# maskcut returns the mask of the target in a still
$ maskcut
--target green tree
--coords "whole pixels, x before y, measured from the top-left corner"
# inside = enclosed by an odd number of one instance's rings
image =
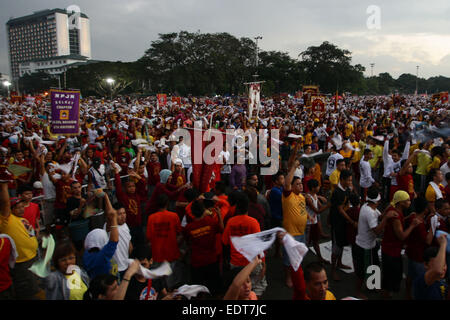
[[[300,54],[301,60],[300,64],[305,73],[310,83],[320,85],[321,91],[325,93],[335,92],[338,87],[340,91],[350,91],[362,81],[365,68],[360,65],[351,66],[351,52],[344,49],[340,49],[335,45],[325,41],[319,46],[312,46]]]

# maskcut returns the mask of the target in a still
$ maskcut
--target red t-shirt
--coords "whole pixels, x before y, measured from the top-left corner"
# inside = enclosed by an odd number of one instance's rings
[[[177,241],[177,235],[182,231],[180,219],[176,213],[165,210],[165,211],[158,212],[150,215],[148,219],[146,236],[151,244],[153,260],[156,262],[162,262],[166,261],[171,262],[176,260],[180,257],[180,253]]]
[[[421,223],[415,227],[406,240],[406,249],[405,251],[409,259],[410,259],[416,262],[423,263],[423,254],[427,246],[426,242],[427,232],[425,224]],[[405,218],[405,227],[408,227],[416,216],[415,214],[411,214],[411,215]]]
[[[128,166],[131,160],[131,157],[129,153],[127,152],[126,152],[123,154],[118,153],[115,157],[115,161],[122,169],[121,173],[126,174],[128,171]]]
[[[230,245],[230,257],[231,255],[230,263],[235,266],[245,266],[249,264],[249,261],[236,250],[233,245],[231,241],[232,236],[240,237],[246,235],[260,232],[260,226],[257,220],[247,215],[238,215],[234,217],[229,219],[226,227],[222,236],[222,240],[225,245]]]
[[[218,256],[216,248],[216,235],[221,232],[218,222],[212,216],[206,216],[199,220],[196,220],[186,225],[183,231],[185,238],[189,240],[191,248],[191,265],[194,267],[200,267],[212,264],[217,262]]]
[[[12,277],[11,277],[9,264],[10,254],[12,248],[10,240],[7,238],[0,238],[0,292],[2,292],[9,288],[12,284]]]
[[[39,222],[40,216],[40,212],[39,205],[35,203],[30,203],[28,207],[25,208],[23,218],[27,219],[28,221],[33,227],[36,231],[37,225],[38,220]]]
[[[296,270],[295,272],[292,266],[288,268],[290,269],[293,286],[293,300],[307,300],[306,297],[306,287],[305,283],[303,270],[301,266],[300,265],[297,271]]]
[[[394,218],[391,218],[387,220],[381,245],[382,252],[392,257],[401,257],[401,251],[403,247],[403,240],[398,239],[394,231],[393,224],[394,220],[396,219],[400,220],[401,225],[404,226],[404,217],[402,212],[390,206],[388,212],[392,210],[398,213],[398,216]]]

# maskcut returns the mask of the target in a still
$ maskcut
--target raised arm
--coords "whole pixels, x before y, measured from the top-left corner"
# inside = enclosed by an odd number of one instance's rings
[[[430,286],[437,281],[441,280],[441,274],[444,269],[446,262],[446,252],[447,240],[446,235],[442,234],[437,240],[439,244],[439,249],[438,254],[433,260],[430,264],[430,268],[426,271],[425,276],[425,283]]]
[[[245,281],[247,281],[247,280],[251,273],[256,267],[256,266],[262,262],[260,258],[257,256],[254,260],[243,269],[237,274],[229,288],[224,297],[224,300],[237,300],[239,297],[240,292],[241,288]]]
[[[4,181],[0,182],[0,214],[5,218],[9,217],[11,213],[10,203],[10,199],[8,191],[8,181]]]

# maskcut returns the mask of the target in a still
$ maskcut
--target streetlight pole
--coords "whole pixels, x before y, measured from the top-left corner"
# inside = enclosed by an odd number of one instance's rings
[[[418,78],[419,70],[419,66],[416,66],[417,71],[416,76],[416,96],[418,93]]]
[[[115,81],[115,80],[111,78],[107,78],[109,79],[106,79],[106,81],[110,86],[110,99],[112,102],[112,91],[113,91],[112,87]]]
[[[9,98],[10,95],[10,90],[9,88],[11,84],[12,83],[8,81],[4,81],[3,84],[7,89],[7,94]]]
[[[262,40],[263,38],[262,36],[258,36],[254,38],[256,41],[256,59],[255,63],[256,67],[256,72],[254,76],[255,80],[256,81],[258,77],[258,71],[259,59],[259,55],[258,40]]]

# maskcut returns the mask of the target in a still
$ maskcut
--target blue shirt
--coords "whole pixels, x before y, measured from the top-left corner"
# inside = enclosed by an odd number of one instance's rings
[[[425,272],[417,277],[414,282],[414,298],[417,300],[445,300],[448,294],[448,285],[444,278],[440,280],[435,282],[428,287],[425,281]]]
[[[116,266],[116,270],[113,270],[113,264],[111,260],[115,253],[118,243],[109,241],[100,251],[95,252],[91,252],[85,251],[83,258],[84,269],[86,270],[88,274],[91,279],[95,278],[97,275],[108,274],[117,274],[117,263]]]
[[[281,187],[273,187],[269,195],[269,203],[271,211],[271,215],[273,219],[280,220],[282,220],[282,212],[283,214],[282,205],[282,196],[283,188]]]

